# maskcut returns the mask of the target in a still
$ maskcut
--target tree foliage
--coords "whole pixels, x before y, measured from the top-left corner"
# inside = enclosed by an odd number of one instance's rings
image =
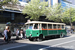
[[[75,20],[75,8],[69,7],[71,8],[66,8],[63,14],[64,16],[62,17],[68,20],[67,22],[69,22],[70,21],[70,17],[71,18],[71,22],[74,22]]]
[[[40,2],[40,0],[30,0],[32,1],[28,3],[23,10],[23,14],[26,14],[29,15],[25,18],[29,18],[34,20],[38,20],[40,16],[44,15],[44,14],[46,7],[47,5],[48,7],[48,2],[42,1],[44,2]]]
[[[0,2],[0,7],[1,9],[3,5],[5,5],[10,4],[7,2],[12,2],[10,3],[15,4],[19,1],[17,0],[3,0],[1,1]]]
[[[63,13],[63,8],[61,8],[61,4],[58,4],[51,6],[46,9],[47,13],[44,15],[46,15],[46,19],[51,20],[57,22],[63,21],[62,20],[62,13],[63,15],[62,11]]]
[[[75,22],[75,8],[69,7],[71,8],[66,8],[64,12],[63,13],[64,17],[63,15],[63,22],[69,23],[69,21],[72,29],[72,24],[73,26],[72,22]]]
[[[45,10],[47,11],[46,16],[47,16],[46,19],[51,20],[56,22],[60,22],[69,23],[70,21],[70,25],[72,21],[73,23],[75,20],[75,9],[71,7],[70,8],[64,7],[65,8],[61,7],[61,4],[57,4],[55,5],[54,5],[50,7],[49,7]]]

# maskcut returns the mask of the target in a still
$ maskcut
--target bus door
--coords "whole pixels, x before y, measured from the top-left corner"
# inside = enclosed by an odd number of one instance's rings
[[[40,24],[42,23],[38,24],[39,28],[38,26],[39,30],[40,35],[42,32],[41,27],[42,29],[42,24]]]

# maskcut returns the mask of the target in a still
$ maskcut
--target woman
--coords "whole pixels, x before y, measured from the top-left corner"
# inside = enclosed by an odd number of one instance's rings
[[[20,34],[21,34],[21,38],[23,38],[23,29],[21,29]]]
[[[19,40],[19,30],[17,28],[16,35],[16,40]]]
[[[4,39],[6,43],[8,40],[7,32],[7,28],[5,28],[4,33]]]
[[[9,37],[8,36],[9,33],[8,32],[9,26],[6,26],[4,32],[4,38],[5,42],[8,42]]]
[[[12,40],[11,39],[11,32],[9,28],[9,26],[7,30],[8,41]]]

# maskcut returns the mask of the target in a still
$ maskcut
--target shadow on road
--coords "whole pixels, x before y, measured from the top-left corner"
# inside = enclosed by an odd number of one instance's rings
[[[8,43],[4,44],[1,44],[0,47],[2,45],[6,46],[4,45],[8,46],[6,45],[11,44],[12,47],[8,47],[4,49],[11,50],[74,50],[70,48],[55,47],[50,47],[47,45],[39,44],[35,44],[23,43],[18,42],[14,41],[17,40],[15,38],[13,39]],[[50,37],[52,39],[56,39],[54,37]],[[0,38],[0,42],[4,41],[5,40],[1,40]],[[19,40],[22,40],[20,37]],[[17,46],[14,45],[17,44]],[[47,40],[46,38],[45,40]],[[68,37],[69,37],[69,36],[68,35]],[[57,38],[58,38],[58,37],[57,36]],[[26,41],[25,40],[25,42],[26,42]]]
[[[43,45],[39,44],[41,45],[37,44],[33,44],[21,43],[17,43],[21,45],[14,47],[16,46],[6,49],[9,50],[74,50],[72,49],[59,47],[50,47],[46,45]],[[28,45],[26,46],[23,45]],[[47,47],[49,48],[46,48]]]
[[[59,34],[58,36],[49,36],[45,37],[44,41],[47,40],[55,39],[59,39],[60,38]],[[70,37],[72,35],[67,35],[62,38]]]
[[[45,37],[45,39],[43,41],[54,39],[57,39],[61,37],[58,36],[47,36],[49,37]],[[0,45],[2,45],[9,44],[5,42],[4,39],[0,39]],[[16,38],[14,38],[8,43],[18,43],[14,40],[16,40]],[[69,36],[64,36],[64,39],[66,37],[70,37],[72,35],[67,35]],[[19,40],[22,40],[20,37]],[[34,40],[33,42],[35,42]]]

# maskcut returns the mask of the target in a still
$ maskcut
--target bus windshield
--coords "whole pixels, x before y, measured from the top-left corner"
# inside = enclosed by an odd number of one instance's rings
[[[26,27],[26,29],[32,29],[33,28],[33,24],[27,24]]]

